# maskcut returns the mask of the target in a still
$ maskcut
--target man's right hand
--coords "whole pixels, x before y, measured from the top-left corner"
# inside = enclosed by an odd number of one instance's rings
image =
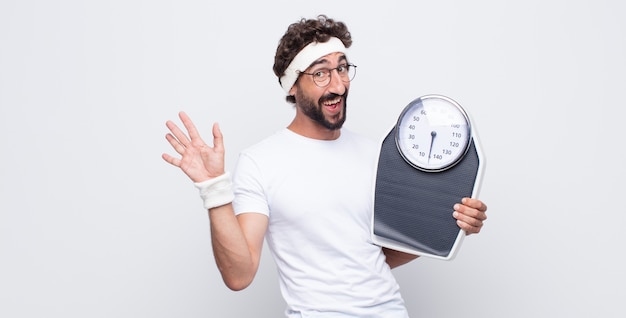
[[[188,133],[188,137],[176,124],[169,120],[165,123],[171,133],[166,134],[166,138],[170,144],[181,157],[177,158],[166,153],[162,154],[162,158],[170,164],[179,168],[194,182],[200,182],[217,177],[225,173],[224,168],[224,153],[223,136],[217,123],[214,123],[212,131],[213,137],[213,147],[208,146],[202,139],[192,121],[184,112],[180,112],[179,116]]]

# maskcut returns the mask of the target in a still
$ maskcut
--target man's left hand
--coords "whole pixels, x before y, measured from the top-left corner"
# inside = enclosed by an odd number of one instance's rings
[[[483,202],[477,199],[466,198],[461,199],[461,202],[454,205],[453,217],[457,220],[457,225],[466,232],[467,235],[479,233],[487,217],[486,212],[488,207]]]

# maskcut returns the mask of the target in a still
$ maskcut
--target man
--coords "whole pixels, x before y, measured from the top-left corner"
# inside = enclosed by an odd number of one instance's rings
[[[279,273],[281,292],[288,306],[285,314],[290,317],[409,317],[391,269],[413,260],[416,256],[376,246],[371,241],[372,193],[377,153],[377,144],[340,127],[346,119],[347,97],[356,66],[351,64],[346,53],[352,42],[350,34],[345,24],[323,16],[313,19],[303,19],[291,25],[279,43],[275,57],[274,71],[287,95],[287,101],[295,104],[295,116],[289,125],[241,153],[231,182],[230,174],[224,171],[224,152],[223,137],[217,124],[213,124],[213,148],[203,141],[189,117],[181,111],[180,118],[188,132],[188,136],[169,120],[167,126],[171,132],[165,136],[180,158],[163,154],[164,160],[182,170],[200,190],[205,206],[209,211],[212,245],[216,262],[226,286],[234,290],[245,289],[252,281],[259,265],[261,251],[265,237],[276,262]],[[460,228],[470,234],[479,232],[486,217],[486,206],[479,200],[464,198],[450,210]]]

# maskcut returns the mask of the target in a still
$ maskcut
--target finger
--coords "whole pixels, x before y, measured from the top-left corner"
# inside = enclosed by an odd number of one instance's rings
[[[475,226],[471,224],[458,220],[457,221],[457,225],[463,230],[464,230],[467,235],[479,233],[480,232],[482,228],[482,224],[479,226]]]
[[[188,133],[191,140],[192,143],[196,140],[197,140],[204,144],[200,135],[194,123],[193,122],[186,113],[181,111],[179,114],[179,116]]]
[[[482,212],[476,213],[478,214],[472,213],[470,213],[471,211],[466,210],[462,212],[457,210],[453,213],[453,217],[458,221],[465,223],[471,226],[477,227],[481,227],[483,225],[483,221],[487,218],[482,218],[484,217],[480,214],[484,214]]]
[[[215,151],[219,152],[223,152],[224,146],[223,139],[223,135],[219,127],[219,123],[214,123],[212,132],[213,134],[213,143]]]
[[[473,208],[467,205],[463,204],[455,204],[453,208],[455,212],[463,215],[483,221],[487,219],[487,216],[485,212],[475,208]]]
[[[487,211],[487,207],[481,200],[464,197],[461,202],[465,205],[479,210],[483,212],[485,212]]]
[[[190,140],[189,139],[183,131],[175,124],[171,121],[169,119],[166,123],[166,125],[173,135],[177,140],[177,142],[184,146],[188,146],[190,144]]]
[[[184,146],[173,136],[170,134],[166,134],[166,138],[167,140],[177,153],[181,154],[182,155],[185,150]]]
[[[476,218],[471,216],[467,214],[467,210],[463,213],[457,210],[453,213],[453,217],[457,220],[456,223],[461,229],[465,230],[467,234],[478,233],[482,227],[484,223],[484,219]],[[476,211],[478,210],[473,210]]]
[[[174,157],[166,153],[163,153],[162,156],[163,159],[170,164],[177,167],[180,167],[180,159]]]

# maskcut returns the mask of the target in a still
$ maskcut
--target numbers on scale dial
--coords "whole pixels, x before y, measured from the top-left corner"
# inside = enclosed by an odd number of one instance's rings
[[[402,114],[398,125],[397,144],[402,155],[408,162],[419,169],[430,171],[440,171],[450,167],[457,163],[466,153],[470,138],[470,131],[469,121],[464,111],[453,103],[444,99],[426,98],[409,105]]]

